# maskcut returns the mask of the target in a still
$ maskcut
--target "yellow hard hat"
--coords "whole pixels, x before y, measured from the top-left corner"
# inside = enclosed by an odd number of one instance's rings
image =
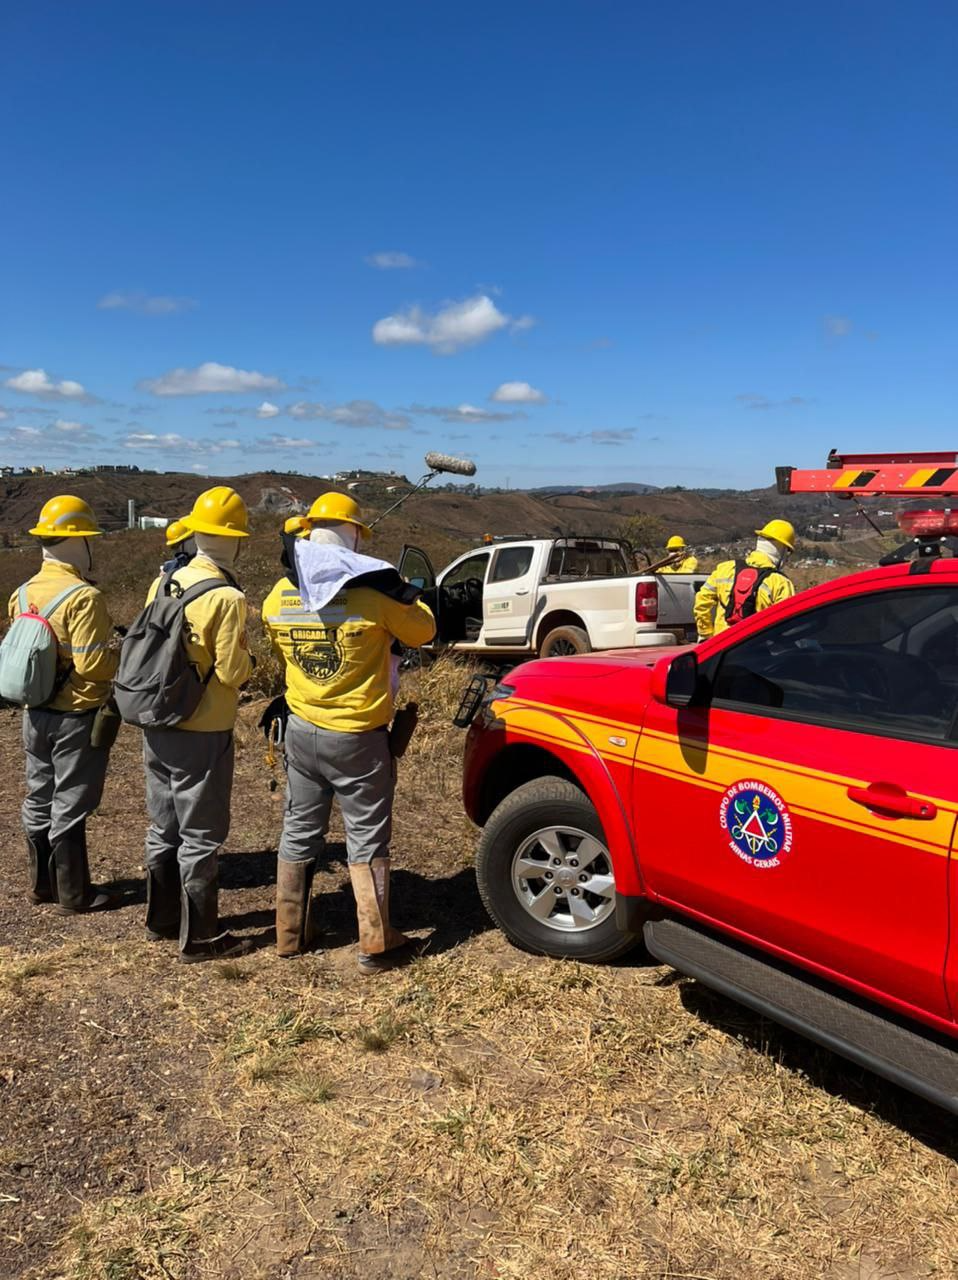
[[[784,545],[790,550],[794,550],[796,538],[795,530],[791,523],[782,519],[772,519],[766,523],[763,528],[755,530],[756,535],[762,537],[776,541]]]
[[[166,546],[171,549],[191,536],[191,531],[187,526],[183,520],[178,519],[172,521],[166,526],[165,533]]]
[[[283,530],[285,534],[295,533],[294,534],[300,535],[308,532],[310,527],[308,520],[305,516],[299,515],[288,517],[284,523]]]
[[[687,545],[684,539],[681,535],[673,535],[667,540],[666,548],[670,550],[675,549],[684,549]]]
[[[73,495],[58,495],[46,502],[42,508],[36,525],[28,531],[31,535],[50,538],[84,537],[99,536],[104,532],[98,525],[93,510],[85,500]]]
[[[201,493],[195,502],[191,513],[183,519],[182,523],[189,532],[228,537],[249,537],[247,506],[240,495],[229,486],[217,486]]]
[[[331,491],[321,495],[314,501],[308,513],[307,519],[311,522],[324,521],[332,523],[347,523],[357,526],[361,531],[363,537],[367,538],[371,536],[371,530],[361,519],[361,509],[356,501],[347,495]]]

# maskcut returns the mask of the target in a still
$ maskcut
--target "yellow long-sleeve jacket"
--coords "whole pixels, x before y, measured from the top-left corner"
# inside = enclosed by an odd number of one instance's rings
[[[204,580],[219,577],[224,586],[214,588],[186,606],[185,615],[189,637],[187,643],[188,656],[204,680],[210,675],[203,696],[194,715],[176,726],[178,730],[209,732],[231,730],[235,723],[239,691],[249,678],[253,665],[246,639],[247,604],[243,592],[230,584],[222,570],[207,556],[198,553],[188,564],[174,572],[173,578],[184,590]],[[153,600],[161,580],[158,575],[147,593],[147,603]]]
[[[728,626],[725,614],[725,607],[731,596],[735,578],[735,560],[720,562],[696,594],[694,606],[694,617],[699,637],[706,637],[723,632]],[[764,578],[758,588],[756,595],[756,611],[763,610],[772,604],[792,597],[795,593],[794,583],[781,572],[775,571]],[[754,568],[775,568],[773,561],[761,552],[753,551],[746,558],[745,564]]]
[[[406,606],[369,587],[347,587],[316,613],[304,610],[299,591],[287,577],[275,585],[263,605],[262,616],[273,646],[285,669],[286,699],[292,712],[318,727],[339,732],[360,732],[388,725],[394,711],[391,685],[391,646],[394,638],[411,647],[429,643],[437,630],[432,612],[421,600]]]
[[[61,562],[45,561],[37,574],[26,583],[27,605],[42,609],[63,591],[79,583],[84,584],[60,605],[49,620],[58,640],[58,677],[67,676],[47,706],[48,710],[73,713],[95,710],[108,699],[118,664],[118,651],[107,647],[114,629],[102,592],[84,580],[78,570]],[[11,621],[20,613],[19,590],[10,597],[7,610]]]
[[[694,573],[698,567],[698,559],[693,554],[674,564],[664,566],[657,571],[659,574],[685,574]]]

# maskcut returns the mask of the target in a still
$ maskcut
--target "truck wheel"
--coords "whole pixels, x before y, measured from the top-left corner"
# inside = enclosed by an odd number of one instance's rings
[[[545,658],[590,653],[592,649],[588,634],[583,628],[572,625],[555,627],[544,638],[539,649],[539,658]]]
[[[557,777],[543,777],[524,784],[502,801],[485,826],[477,853],[477,877],[480,896],[492,919],[516,946],[535,953],[595,962],[608,961],[634,947],[639,939],[618,930],[615,919],[615,888],[612,864],[599,818],[587,797],[571,783]]]

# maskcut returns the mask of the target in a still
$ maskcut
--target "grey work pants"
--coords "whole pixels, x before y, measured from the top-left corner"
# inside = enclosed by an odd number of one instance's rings
[[[109,749],[91,746],[90,737],[96,712],[66,713],[37,708],[23,712],[22,738],[26,756],[26,775],[27,793],[22,806],[22,823],[28,833],[48,832],[51,843],[66,835],[74,826],[86,820],[98,806],[101,800],[109,757]]]
[[[292,713],[288,720],[285,738],[287,777],[286,809],[278,856],[285,861],[314,863],[324,852],[333,796],[338,798],[345,828],[348,862],[364,864],[389,855],[394,784],[391,758],[386,730],[346,733],[320,729]]]
[[[195,732],[177,729],[148,729],[144,731],[144,759],[146,775],[147,807],[150,821],[146,838],[145,862],[148,869],[178,862],[182,888],[199,892],[216,881],[218,851],[228,835],[234,763],[233,731]]]

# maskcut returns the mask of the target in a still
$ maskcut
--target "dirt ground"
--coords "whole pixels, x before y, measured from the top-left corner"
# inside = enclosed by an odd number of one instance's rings
[[[401,768],[394,847],[395,922],[430,939],[426,955],[407,970],[369,980],[356,972],[354,912],[337,828],[315,890],[320,951],[284,962],[272,950],[272,894],[283,790],[272,791],[255,720],[276,679],[253,613],[251,639],[262,662],[238,727],[232,832],[220,868],[224,925],[254,938],[259,949],[236,963],[180,967],[173,945],[146,942],[141,857],[144,817],[139,735],[124,727],[113,753],[104,802],[88,828],[94,876],[117,896],[114,911],[68,920],[24,898],[19,713],[0,709],[0,1267],[1,1280],[555,1280],[907,1280],[958,1275],[956,1138],[953,1122],[933,1109],[678,977],[634,958],[603,969],[539,959],[515,951],[492,929],[478,902],[472,867],[476,839],[459,802],[461,736],[449,722],[467,672],[440,664],[407,690],[421,700],[425,719]],[[123,558],[103,553],[101,579],[117,621],[131,620],[158,555],[157,538],[129,534]],[[241,574],[254,603],[276,577],[274,537],[254,537]],[[8,591],[29,572],[30,550],[0,550],[0,590]]]
[[[369,980],[354,970],[354,920],[341,844],[335,839],[316,889],[322,950],[299,960],[280,962],[272,949],[272,888],[282,792],[270,793],[254,704],[243,708],[231,839],[221,867],[221,909],[227,925],[254,938],[260,948],[237,963],[177,966],[173,946],[144,941],[140,848],[144,821],[138,735],[124,728],[115,750],[104,803],[89,828],[95,877],[118,896],[115,911],[69,920],[25,902],[17,808],[21,791],[17,713],[1,711],[3,852],[0,866],[0,1273],[7,1280],[275,1280],[505,1277],[704,1280],[905,1280],[958,1274],[956,1141],[945,1116],[670,973],[634,960],[603,969],[536,959],[513,950],[489,925],[477,900],[471,867],[475,840],[458,801],[460,737],[446,725],[461,672],[425,678],[426,724],[402,770],[395,847],[396,922],[432,939],[426,955],[407,970]]]

